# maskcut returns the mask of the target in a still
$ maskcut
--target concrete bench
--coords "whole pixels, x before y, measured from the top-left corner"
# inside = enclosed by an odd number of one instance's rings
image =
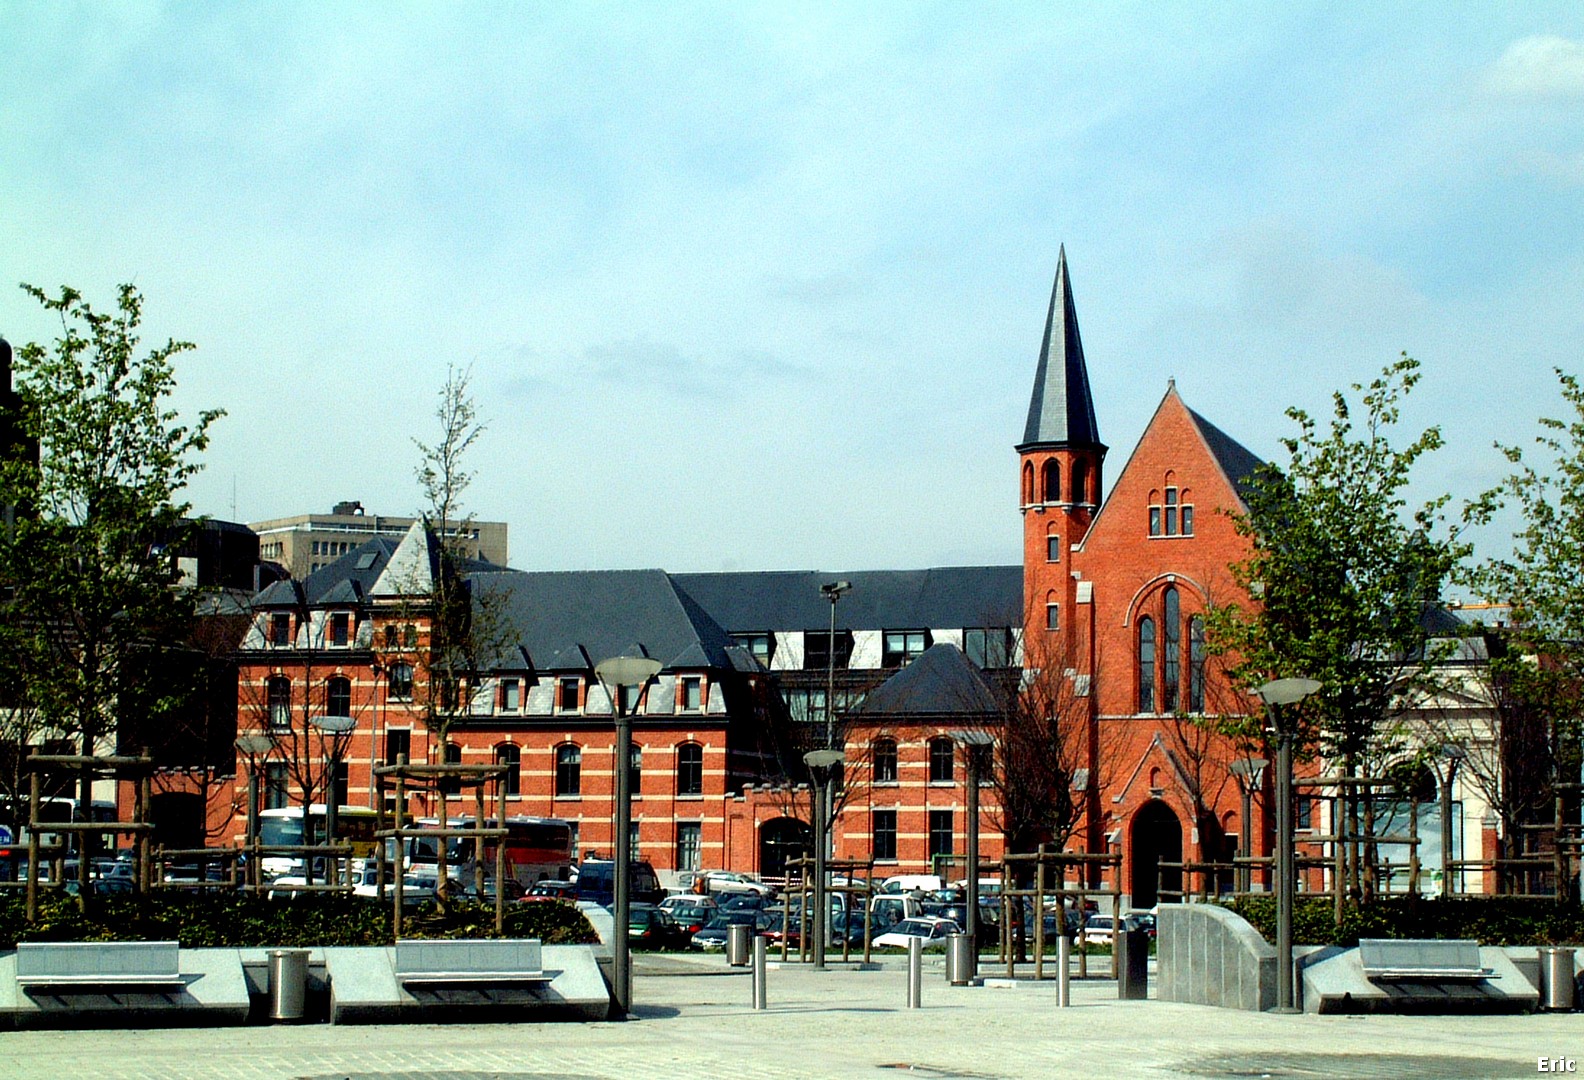
[[[1359,958],[1367,978],[1378,981],[1481,981],[1491,975],[1493,971],[1482,964],[1479,945],[1473,940],[1360,939],[1359,944]]]
[[[455,940],[405,940],[397,942],[395,948],[395,971],[398,982],[405,986],[463,986],[549,983],[554,978],[543,971],[541,944],[538,940],[494,939],[459,939]]]
[[[154,942],[119,942],[19,943],[16,952],[16,983],[22,987],[73,987],[140,988],[178,987],[184,984],[179,969],[179,944],[174,941]]]

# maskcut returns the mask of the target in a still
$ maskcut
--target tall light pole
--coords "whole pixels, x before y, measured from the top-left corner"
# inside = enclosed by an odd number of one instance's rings
[[[1245,758],[1232,761],[1228,767],[1238,783],[1241,799],[1242,856],[1246,860],[1253,856],[1252,793],[1261,786],[1264,772],[1270,762],[1264,758]],[[1253,864],[1246,861],[1237,876],[1240,891],[1247,892],[1252,891]]]
[[[334,845],[337,828],[339,796],[338,788],[342,758],[346,739],[355,726],[357,720],[350,716],[312,716],[309,722],[329,739],[331,744],[330,759],[331,764],[329,781],[326,785],[325,845]],[[339,862],[332,853],[331,860],[327,860],[326,884],[339,884]],[[309,815],[305,815],[304,825],[306,830]],[[336,869],[331,871],[332,860]],[[312,881],[311,872],[307,880]]]
[[[952,733],[954,740],[964,748],[966,760],[967,791],[966,796],[966,856],[967,878],[965,920],[965,928],[969,941],[969,977],[977,974],[979,920],[978,916],[979,794],[981,755],[984,749],[993,745],[993,738],[983,731],[960,731]]]
[[[1292,751],[1295,734],[1290,720],[1284,721],[1281,706],[1295,704],[1319,690],[1321,685],[1318,681],[1304,678],[1285,678],[1271,681],[1259,687],[1256,692],[1266,707],[1268,723],[1277,735],[1277,883],[1278,909],[1277,976],[1277,1012],[1295,1012],[1292,929],[1296,882],[1293,825],[1293,784]]]
[[[275,745],[275,739],[268,734],[256,733],[238,736],[235,741],[236,749],[246,757],[248,768],[246,822],[246,848],[248,855],[248,881],[256,887],[262,884],[257,849],[259,830],[259,795],[258,756],[268,753]]]
[[[827,641],[827,693],[825,703],[826,719],[824,749],[834,749],[834,685],[835,623],[837,602],[844,593],[851,590],[851,583],[847,581],[838,581],[821,585],[821,592],[828,600],[830,604],[829,631]]]
[[[826,891],[826,867],[824,837],[816,834],[813,912],[804,911],[803,916],[805,931],[812,927],[812,949],[814,966],[818,971],[825,968],[826,923],[828,918]],[[833,749],[811,751],[804,754],[804,761],[811,773],[814,816],[817,830],[823,831],[828,816],[826,791],[843,759],[843,752]]]
[[[613,764],[616,800],[616,834],[614,838],[613,899],[614,996],[618,1015],[625,1018],[631,1007],[631,978],[629,944],[631,864],[630,836],[631,816],[631,719],[625,709],[624,690],[628,687],[642,687],[657,675],[662,666],[660,662],[646,657],[618,656],[596,664],[595,672],[612,702],[615,719],[616,739]]]
[[[1459,763],[1467,756],[1463,746],[1450,742],[1441,747],[1440,754],[1447,761],[1444,776],[1440,777],[1439,807],[1441,826],[1441,879],[1440,893],[1443,898],[1449,898],[1452,894],[1452,881],[1453,829],[1452,816],[1453,790]]]

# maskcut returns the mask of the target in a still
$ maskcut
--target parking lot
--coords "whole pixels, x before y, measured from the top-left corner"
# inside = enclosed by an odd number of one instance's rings
[[[5,1076],[24,1078],[295,1078],[496,1080],[503,1078],[871,1077],[1289,1077],[1535,1077],[1539,1058],[1584,1059],[1584,1016],[1560,1015],[1517,1017],[1339,1017],[1259,1015],[1153,1001],[1118,1002],[1115,984],[1104,980],[1074,982],[1072,1008],[1058,1009],[1055,983],[1020,982],[1014,987],[949,988],[937,962],[927,966],[922,1010],[905,1010],[905,960],[888,957],[873,971],[835,965],[824,973],[797,964],[767,969],[769,1010],[752,1011],[750,977],[717,955],[640,955],[635,961],[635,1016],[626,1023],[369,1027],[295,1027],[79,1032],[25,1032],[4,1034]]]

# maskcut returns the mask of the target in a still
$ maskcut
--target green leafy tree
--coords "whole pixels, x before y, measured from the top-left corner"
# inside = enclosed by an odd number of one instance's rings
[[[1469,574],[1469,582],[1482,596],[1511,604],[1510,626],[1492,649],[1491,675],[1499,722],[1497,750],[1501,781],[1496,804],[1509,844],[1522,835],[1522,826],[1550,820],[1556,782],[1579,776],[1581,688],[1584,684],[1584,444],[1584,391],[1576,377],[1558,370],[1557,375],[1568,414],[1565,419],[1543,418],[1532,456],[1517,446],[1498,446],[1514,469],[1498,487],[1484,494],[1466,509],[1470,522],[1488,525],[1503,508],[1516,511],[1520,525],[1512,536],[1511,555],[1483,560]]]
[[[1346,393],[1335,393],[1330,423],[1324,427],[1301,408],[1287,410],[1299,433],[1282,441],[1289,460],[1282,466],[1267,464],[1257,471],[1243,493],[1248,513],[1236,515],[1236,528],[1252,545],[1249,557],[1232,565],[1233,577],[1254,602],[1225,604],[1206,613],[1211,650],[1227,658],[1233,684],[1253,688],[1275,677],[1305,677],[1319,680],[1323,688],[1296,711],[1298,753],[1326,757],[1347,777],[1375,774],[1381,764],[1404,750],[1411,734],[1398,719],[1415,691],[1431,686],[1440,653],[1426,632],[1443,584],[1465,550],[1443,519],[1445,495],[1410,510],[1406,492],[1418,459],[1443,445],[1439,428],[1429,427],[1402,448],[1393,442],[1402,401],[1420,378],[1417,362],[1404,355],[1367,386],[1353,385],[1360,407],[1358,420]],[[1255,742],[1264,717],[1256,715],[1223,721],[1233,736]],[[1358,803],[1346,799],[1348,826],[1359,833]],[[1356,858],[1349,865],[1352,887],[1368,892],[1369,881],[1359,881]]]
[[[16,356],[25,434],[39,446],[39,460],[11,459],[0,470],[0,502],[23,508],[0,539],[0,578],[6,589],[6,613],[0,624],[0,646],[10,654],[22,697],[49,728],[74,740],[86,757],[125,719],[153,725],[184,707],[183,688],[150,677],[167,651],[185,647],[197,596],[179,588],[175,554],[195,527],[178,495],[198,469],[210,426],[223,412],[207,410],[188,426],[168,404],[176,384],[174,360],[194,346],[176,340],[140,353],[141,294],[131,285],[121,285],[114,313],[99,313],[74,289],[64,287],[54,297],[31,285],[23,290],[61,320],[61,335],[50,345],[26,344]],[[83,778],[79,797],[89,805],[92,782]],[[79,870],[86,880],[89,860],[82,859]]]

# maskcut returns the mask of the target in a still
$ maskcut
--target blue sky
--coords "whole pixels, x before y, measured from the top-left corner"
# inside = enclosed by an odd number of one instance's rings
[[[1404,426],[1442,425],[1449,445],[1421,469],[1422,492],[1474,496],[1505,469],[1493,441],[1526,442],[1559,404],[1552,369],[1584,370],[1584,9],[1575,4],[1201,5],[245,5],[0,4],[0,281],[75,285],[108,307],[117,281],[145,291],[147,338],[197,341],[181,372],[181,408],[226,407],[192,498],[201,512],[253,521],[359,499],[373,512],[410,513],[419,507],[412,436],[428,437],[447,364],[469,365],[488,432],[477,448],[471,510],[512,524],[512,564],[525,568],[844,569],[1015,562],[1019,557],[1016,454],[1059,244],[1066,245],[1111,476],[1124,462],[1172,376],[1187,402],[1262,456],[1276,457],[1289,404],[1324,413],[1333,389],[1370,378],[1405,349],[1425,365]],[[48,338],[54,328],[19,289],[0,288],[0,332],[15,342]]]

